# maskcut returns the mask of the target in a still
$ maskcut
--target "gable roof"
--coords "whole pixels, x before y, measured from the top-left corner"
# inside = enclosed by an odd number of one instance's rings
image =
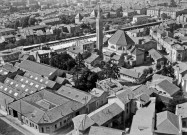
[[[45,77],[50,77],[53,73],[57,71],[57,69],[49,66],[47,65],[42,64],[28,60],[25,60],[21,62],[18,66],[19,68],[29,71],[36,73],[40,75],[47,76]]]
[[[132,50],[131,49],[131,53],[137,56],[145,53],[144,52],[144,51],[136,47]]]
[[[157,113],[157,117],[156,122],[157,120],[156,127],[156,132],[166,134],[176,135],[179,134],[180,129],[179,128],[179,117],[176,115],[168,111],[163,111],[165,112]]]
[[[94,121],[94,122],[100,126],[104,124],[108,121],[112,119],[112,118],[116,116],[122,112],[123,112],[123,109],[115,103],[111,104],[107,104],[101,107],[93,112],[87,115]]]
[[[93,54],[85,60],[85,62],[90,64],[91,63],[99,57],[99,55],[95,54]]]
[[[124,89],[126,90],[122,90],[116,93],[116,97],[123,103],[126,104],[131,101],[134,97],[134,93],[129,89]]]
[[[161,54],[156,50],[154,48],[150,50],[149,49],[149,53],[154,60],[156,61],[162,58],[164,58],[162,54]]]
[[[134,78],[138,79],[138,77],[139,79],[141,75],[139,75],[141,74],[131,69],[127,69],[122,67],[120,69],[120,74],[121,74]]]
[[[113,44],[119,46],[126,46],[134,44],[134,42],[124,31],[120,30],[118,30],[118,32],[117,30],[113,36],[112,34],[112,37],[107,41],[111,44]]]
[[[85,92],[72,87],[67,86],[63,86],[58,89],[60,90],[57,90],[57,93],[61,95],[76,101],[82,103],[82,104],[86,104],[91,101],[91,100],[95,97],[90,94]]]
[[[162,90],[167,92],[170,96],[172,96],[180,90],[180,88],[175,85],[167,80],[164,80],[157,84],[158,87],[162,89]]]
[[[87,116],[87,114],[81,114],[83,115],[79,115],[73,118],[72,120],[74,124],[75,128],[81,131],[83,131],[95,124],[95,123],[92,119]]]
[[[105,127],[99,126],[101,127],[95,126],[91,126],[89,133],[89,135],[124,135],[125,133],[126,132],[121,130],[110,128]]]

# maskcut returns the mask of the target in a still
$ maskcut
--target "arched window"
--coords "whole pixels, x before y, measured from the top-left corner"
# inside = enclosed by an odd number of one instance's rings
[[[115,46],[113,45],[110,47],[113,49],[115,49]]]

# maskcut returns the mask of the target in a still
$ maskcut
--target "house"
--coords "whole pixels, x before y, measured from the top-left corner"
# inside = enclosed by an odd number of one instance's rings
[[[101,106],[100,107],[106,104],[107,104],[108,100],[107,101],[108,95],[108,93],[107,92],[97,88],[93,88],[89,93],[94,96],[98,98],[99,99],[97,103],[96,102],[97,106]]]
[[[3,36],[8,35],[15,34],[16,30],[11,28],[3,28],[5,29],[0,29],[0,35]]]
[[[131,82],[135,82],[140,79],[141,75],[141,73],[139,73],[132,69],[128,69],[121,67],[120,70],[120,78],[126,80],[127,80]]]
[[[130,135],[154,135],[153,131],[155,119],[155,110],[156,112],[155,108],[156,100],[155,98],[151,98],[151,102],[146,106],[136,111],[136,113],[133,117],[133,118],[131,126]]]
[[[149,17],[150,19],[151,17],[147,15],[136,15],[134,16],[133,17],[132,24],[137,24],[146,23],[144,22],[148,21]]]
[[[2,62],[0,64],[5,64],[3,63],[9,62],[13,63],[19,61],[19,56],[21,53],[21,51],[16,51],[18,50],[9,52],[4,51],[6,52],[0,54],[0,60],[1,58],[0,62]]]
[[[90,113],[89,115],[88,113],[88,117],[90,117],[98,126],[102,126],[113,127],[114,122],[117,126],[118,123],[118,125],[122,124],[122,114],[123,110],[120,106],[115,103],[111,104],[107,104]]]
[[[134,10],[126,10],[124,11],[123,12],[123,17],[132,17],[138,13]]]
[[[180,118],[181,116],[181,122],[182,134],[186,134],[187,122],[187,103],[181,103],[183,104],[178,104],[176,107],[176,109],[175,114]]]
[[[119,91],[123,90],[123,85],[122,84],[117,81],[119,80],[116,80],[108,78],[108,79],[103,80],[96,82],[96,88],[100,89],[104,91],[108,92],[109,96],[110,95]]]
[[[164,80],[162,81],[156,85],[156,89],[159,91],[159,94],[163,94],[170,97],[175,97],[173,96],[177,95],[180,90],[180,88],[176,86],[176,85],[172,83],[167,80]]]
[[[44,77],[45,78],[47,78],[51,80],[55,78],[57,76],[59,76],[59,70],[55,68],[51,67],[47,65],[42,64],[28,60],[25,60],[21,62],[18,66],[19,68],[25,71],[30,71],[34,73],[38,74]]]
[[[187,92],[187,73],[186,75],[187,71],[187,64],[182,62],[180,63],[178,63],[178,64],[174,66],[174,70],[176,70],[174,72],[178,87],[179,85],[183,91]]]
[[[86,105],[87,109],[87,113],[89,113],[95,110],[101,106],[105,104],[106,104],[106,102],[103,98],[98,96],[98,97],[86,92],[84,92],[75,88],[65,85],[66,86],[61,86],[59,90],[55,91],[59,94],[65,97],[81,103],[85,105]]]
[[[84,104],[81,103],[65,97],[58,94],[56,94],[44,89],[29,96],[28,96],[10,104],[9,105],[9,114],[17,118],[25,124],[42,133],[51,133],[63,127],[68,125],[71,121],[71,119],[75,116],[85,112]]]
[[[71,57],[75,59],[76,57],[79,53],[81,54],[85,51],[78,46],[75,47],[72,47],[67,50],[67,52]]]
[[[175,135],[179,135],[183,134],[181,132],[181,124],[180,126],[181,120],[180,120],[181,118],[180,117],[168,111],[164,111],[164,112],[157,113],[156,116],[156,120],[155,129],[154,131],[155,135],[161,135],[166,134]]]
[[[142,50],[142,49],[137,47],[133,47],[130,51],[132,57],[131,58],[129,61],[130,65],[134,66],[134,61],[135,63],[136,66],[140,65],[144,63],[145,55],[144,54],[144,50]]]
[[[109,104],[114,103],[118,104],[123,110],[123,120],[122,120],[124,124],[130,117],[131,115],[132,117],[132,109],[133,111],[135,106],[131,106],[133,105],[132,102],[132,101],[134,97],[134,95],[131,89],[127,88],[125,88],[122,90],[115,93],[117,94],[110,95],[108,98],[108,102]]]
[[[125,135],[125,132],[121,130],[110,128],[100,126],[100,127],[95,126],[91,126],[90,130],[88,135]]]
[[[123,110],[115,103],[111,104],[107,104],[88,114],[79,115],[73,118],[74,128],[75,131],[79,133],[87,133],[91,127],[92,126],[100,126],[109,127],[113,127],[114,122],[116,126],[116,124],[122,124],[122,114]]]
[[[83,17],[79,12],[75,17],[75,22],[76,24],[80,24],[82,19],[83,19]]]
[[[157,64],[164,65],[166,62],[166,58],[160,53],[156,50],[155,49],[151,49],[150,51],[149,49],[149,55],[153,60],[155,64]]]
[[[160,9],[162,8],[158,7],[150,7],[152,8],[148,8],[147,11],[147,15],[155,17],[160,17]]]
[[[92,53],[92,55],[86,59],[85,60],[85,65],[89,68],[90,68],[94,65],[95,61],[96,61],[101,59],[99,55]]]
[[[166,78],[171,84],[173,82],[173,78],[171,77],[165,76],[158,74],[154,74],[152,77],[152,82],[161,80],[165,80]]]

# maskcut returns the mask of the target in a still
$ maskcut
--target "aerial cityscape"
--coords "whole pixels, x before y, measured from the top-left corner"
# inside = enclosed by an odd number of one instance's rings
[[[187,135],[187,0],[0,0],[0,135]]]

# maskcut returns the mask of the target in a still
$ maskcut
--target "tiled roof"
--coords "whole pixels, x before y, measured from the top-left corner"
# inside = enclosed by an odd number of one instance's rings
[[[4,84],[11,86],[13,88],[17,89],[18,91],[27,93],[27,95],[29,95],[36,92],[38,90],[36,88],[32,87],[29,86],[21,83],[17,81],[13,80],[9,78],[5,78],[7,79],[4,81]]]
[[[134,99],[134,95],[133,91],[129,89],[125,89],[125,90],[120,91],[116,93],[116,97],[122,102],[125,104],[127,104],[129,102],[133,99]]]
[[[140,78],[141,74],[140,76],[140,73],[137,72],[130,69],[128,69],[121,67],[120,70],[120,74],[126,75],[127,76],[132,77],[137,79]]]
[[[93,54],[85,60],[85,62],[90,64],[91,63],[99,57],[99,55],[95,54]]]
[[[123,112],[122,108],[115,103],[111,104],[107,104],[101,107],[93,112],[87,115],[94,121],[94,122],[100,126],[104,124],[108,121],[115,117],[116,116]]]
[[[4,68],[1,67],[0,70],[0,75],[6,75],[10,72]]]
[[[156,125],[156,131],[154,132],[165,134],[170,134],[175,135],[179,134],[180,130],[179,125],[179,117],[176,115],[168,111],[163,111],[165,112],[157,113],[156,117],[157,115],[156,122],[157,122]]]
[[[3,65],[3,68],[9,71],[10,72],[15,72],[19,69],[18,68],[9,63],[5,63],[7,64]]]
[[[158,51],[154,49],[150,49],[152,50],[149,50],[149,53],[154,60],[156,61],[164,57],[163,56],[163,55],[158,52]]]
[[[171,81],[172,83],[173,79],[172,77],[165,76],[158,74],[154,74],[152,77],[152,81],[163,80],[167,79],[170,83]]]
[[[45,85],[50,88],[53,88],[55,85],[57,83],[46,78],[41,77],[41,75],[27,71],[24,75],[26,77],[36,81],[37,82]]]
[[[84,104],[86,104],[92,100],[90,99],[92,99],[95,97],[90,94],[77,89],[72,87],[67,86],[63,86],[56,92],[59,94],[66,97],[81,103]]]
[[[33,87],[39,90],[46,88],[46,85],[40,83],[33,80],[29,78],[18,75],[16,75],[14,79],[14,80],[19,82],[30,86],[31,87]]]
[[[153,127],[155,112],[155,108],[156,98],[151,98],[151,103],[147,106],[140,109],[136,111],[136,113],[133,117],[130,133],[130,135],[153,135],[153,128],[155,127]]]
[[[0,84],[0,90],[3,94],[4,93],[13,98],[16,99],[16,100],[26,96],[27,94],[24,92],[19,91],[14,88],[11,87],[5,84],[1,83]]]
[[[157,84],[158,87],[162,89],[162,90],[167,92],[167,93],[171,95],[169,96],[172,96],[180,90],[180,88],[175,85],[176,84],[171,83],[167,80],[163,80],[163,81]]]
[[[83,115],[79,115],[73,118],[72,120],[74,124],[75,128],[81,131],[83,131],[95,124],[95,123],[92,119],[87,116],[87,114],[81,114]]]
[[[89,135],[124,135],[125,133],[125,131],[119,130],[117,129],[104,127],[100,126],[101,127],[95,126],[91,126],[89,133]]]
[[[20,63],[19,68],[29,71],[36,73],[40,75],[47,76],[45,77],[50,77],[53,73],[57,71],[57,69],[49,66],[47,65],[42,64],[35,62],[27,60],[25,60]]]
[[[44,124],[47,123],[52,123],[78,110],[83,107],[83,104],[77,102],[64,97],[48,91],[49,90],[43,90],[39,92],[38,92],[26,97],[21,100],[19,100],[10,104],[10,108],[11,108],[25,115],[27,118],[36,123]]]
[[[110,38],[108,42],[111,44],[113,44],[119,46],[124,46],[133,45],[134,43],[134,42],[124,31],[120,30],[116,31],[114,35]]]
[[[132,51],[131,49],[131,53],[137,56],[143,54],[144,52],[144,51],[140,49],[135,47]]]

